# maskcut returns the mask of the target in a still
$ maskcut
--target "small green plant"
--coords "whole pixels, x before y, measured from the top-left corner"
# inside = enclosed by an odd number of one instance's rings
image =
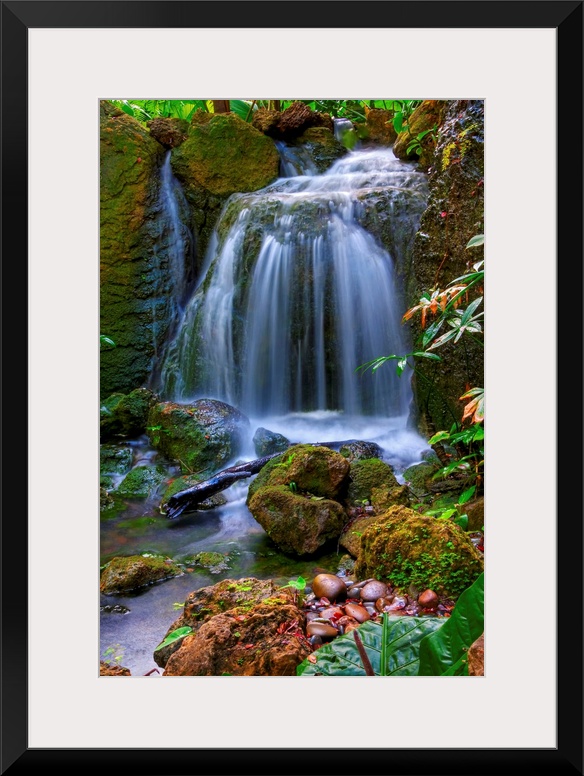
[[[289,588],[289,587],[293,589],[293,594],[295,604],[298,602],[298,597],[303,595],[306,588],[307,581],[301,576],[300,576],[295,580],[290,580],[287,584],[283,586],[283,589]]]
[[[100,333],[99,341],[100,339],[100,350],[105,347],[107,349],[112,349],[116,347],[116,343],[109,337]]]
[[[435,125],[430,129],[420,132],[415,136],[413,136],[407,148],[407,154],[416,153],[419,157],[423,150],[422,140],[427,137],[431,142],[432,146],[436,146],[437,136],[436,138],[437,125]]]
[[[174,611],[184,608],[184,603],[176,602],[175,602],[172,605]]]
[[[291,492],[295,494],[298,492],[298,488],[296,483],[293,481],[289,483],[289,488]]]
[[[122,661],[125,650],[119,643],[117,643],[107,647],[104,651],[102,655],[103,661],[111,665],[115,664],[119,665]]]

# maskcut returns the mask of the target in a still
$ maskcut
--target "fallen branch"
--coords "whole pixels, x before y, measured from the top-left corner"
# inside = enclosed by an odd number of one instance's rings
[[[167,501],[165,513],[168,518],[173,519],[187,511],[196,509],[197,505],[211,496],[229,487],[236,481],[248,478],[258,473],[268,461],[278,456],[282,455],[282,451],[233,466],[219,472],[210,478],[189,488],[172,495]],[[338,442],[316,443],[291,443],[290,447],[300,444],[309,444],[313,446],[320,446],[335,450],[345,445],[359,441],[353,439]]]

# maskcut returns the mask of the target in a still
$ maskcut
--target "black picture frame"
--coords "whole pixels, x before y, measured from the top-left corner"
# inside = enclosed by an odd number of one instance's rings
[[[26,462],[27,454],[27,424],[24,411],[28,372],[26,354],[27,308],[25,292],[28,281],[27,256],[27,32],[30,28],[185,27],[253,27],[296,26],[300,2],[198,2],[194,0],[10,0],[1,3],[2,47],[2,318],[3,408],[2,507],[2,734],[1,773],[18,774],[42,773],[50,767],[61,776],[78,773],[90,765],[113,774],[148,776],[152,774],[273,774],[326,773],[447,774],[451,776],[475,774],[582,774],[582,490],[582,317],[580,297],[568,304],[563,300],[563,290],[582,289],[582,59],[583,1],[450,0],[433,2],[385,0],[353,2],[359,12],[336,21],[331,0],[310,1],[310,27],[369,27],[374,14],[375,26],[397,28],[428,27],[555,28],[557,32],[557,105],[555,119],[558,132],[557,276],[558,298],[557,439],[559,452],[569,447],[569,435],[576,435],[576,447],[557,459],[557,637],[559,661],[557,668],[557,749],[446,748],[442,749],[383,749],[368,741],[351,747],[346,740],[327,742],[326,748],[276,749],[257,747],[242,749],[225,749],[57,749],[29,749],[27,738],[27,650],[28,617],[23,590],[23,548],[28,547]],[[559,125],[563,107],[569,104],[569,127]],[[13,592],[15,578],[18,582],[18,603]],[[528,648],[537,649],[536,632]],[[538,627],[530,617],[526,630]],[[16,397],[20,411],[12,411]],[[566,362],[569,376],[559,366]],[[553,112],[546,106],[546,121]],[[272,11],[278,6],[277,24]],[[534,308],[532,317],[543,314]]]

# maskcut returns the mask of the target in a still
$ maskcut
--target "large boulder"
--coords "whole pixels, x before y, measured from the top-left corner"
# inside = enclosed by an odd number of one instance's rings
[[[200,399],[189,404],[179,404],[171,402],[159,402],[150,409],[147,431],[152,446],[169,458],[180,463],[184,473],[192,473],[206,475],[216,472],[241,452],[249,434],[249,419],[235,408],[221,401],[210,399]]]
[[[384,515],[380,516],[363,530],[360,549],[355,569],[356,578],[372,577],[390,583],[394,589],[407,593],[412,585],[420,591],[431,589],[440,596],[454,600],[484,571],[483,557],[463,530],[450,520],[442,520],[422,515],[404,506],[393,506]]]
[[[233,193],[256,191],[277,179],[279,172],[279,155],[274,141],[233,113],[211,114],[198,109],[193,115],[186,140],[178,147],[173,150],[171,160],[173,172],[183,186],[186,198],[193,210],[194,225],[197,235],[199,256],[203,256],[212,232],[226,199]]]
[[[305,614],[294,602],[290,593],[284,590],[269,599],[255,604],[250,608],[234,609],[224,614],[217,614],[207,621],[194,633],[185,637],[180,646],[168,659],[163,676],[219,676],[224,675],[249,676],[296,676],[296,667],[311,653],[312,648],[304,636]]]
[[[177,118],[167,118],[159,117],[145,123],[150,131],[151,136],[168,149],[178,147],[187,139],[189,126],[189,121]]]
[[[101,573],[100,582],[100,591],[106,595],[126,593],[157,582],[177,576],[183,573],[180,567],[167,558],[156,556],[133,555],[135,556],[117,556],[107,563]]]
[[[127,393],[145,382],[150,372],[155,351],[163,342],[174,314],[169,291],[171,280],[164,267],[165,255],[160,249],[161,223],[159,217],[159,172],[164,152],[163,146],[154,139],[143,125],[103,99],[100,104],[100,332],[114,341],[116,347],[102,349],[100,353],[100,397],[106,397],[115,392]]]
[[[289,486],[294,483],[292,490],[296,492],[307,493],[313,496],[335,499],[345,494],[348,485],[349,463],[342,455],[326,447],[298,444],[290,447],[285,452],[271,460],[262,468],[248,490],[248,504],[256,491],[265,486]]]
[[[165,467],[160,464],[140,464],[131,469],[125,476],[116,489],[119,496],[131,498],[147,498],[155,494],[167,477],[167,471]]]
[[[375,144],[389,146],[393,144],[397,137],[397,133],[393,125],[393,120],[394,112],[387,110],[374,108],[366,111],[366,119],[365,128],[367,141]]]
[[[350,483],[347,496],[348,503],[353,505],[361,504],[365,501],[370,503],[374,489],[384,489],[389,490],[400,487],[390,465],[378,458],[367,458],[353,461],[350,465]]]
[[[287,485],[260,487],[248,501],[248,507],[254,518],[264,529],[269,537],[283,552],[302,556],[316,552],[326,542],[339,536],[347,519],[346,514],[339,502],[309,494],[293,492]]]
[[[333,132],[325,127],[309,127],[292,143],[296,146],[301,146],[306,149],[318,173],[321,174],[327,171],[332,165],[337,160],[348,153],[347,148],[335,138]]]

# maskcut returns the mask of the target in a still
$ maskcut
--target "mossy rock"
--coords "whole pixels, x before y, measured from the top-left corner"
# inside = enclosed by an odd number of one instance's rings
[[[237,192],[249,192],[262,188],[277,179],[279,171],[279,156],[274,141],[232,113],[209,115],[208,119],[191,123],[187,140],[173,152],[172,163],[174,174],[187,186],[203,189],[212,194],[224,197]]]
[[[147,557],[140,555],[116,557],[109,562],[101,572],[100,585],[100,591],[105,594],[120,594],[138,589],[156,582],[177,576],[183,573],[178,565],[161,556]]]
[[[479,531],[483,530],[485,518],[484,511],[484,497],[482,496],[469,502],[462,507],[462,510],[467,514],[468,520],[467,531]]]
[[[164,117],[159,117],[145,123],[152,137],[160,143],[166,148],[175,148],[182,144],[188,138],[189,122],[180,118]]]
[[[441,597],[455,600],[484,570],[483,558],[464,531],[451,521],[424,516],[406,507],[394,506],[364,529],[355,571],[358,578],[372,577],[389,583],[398,591],[407,592],[411,585],[420,590],[432,589]]]
[[[149,409],[157,400],[156,394],[145,388],[138,388],[127,394],[115,393],[102,402],[100,409],[100,436],[102,441],[107,441],[117,438],[135,438],[145,433]]]
[[[339,544],[349,552],[353,558],[357,558],[359,554],[361,546],[361,541],[365,528],[375,522],[378,516],[375,515],[356,517],[345,527],[339,538]]]
[[[119,517],[121,513],[123,513],[127,507],[125,500],[114,490],[110,491],[110,489],[104,486],[100,486],[100,520],[110,520]]]
[[[198,553],[192,558],[195,565],[208,570],[210,573],[215,574],[229,569],[229,556],[222,553],[208,551]]]
[[[250,425],[248,418],[235,408],[223,402],[209,399],[201,399],[189,404],[179,404],[171,402],[160,402],[151,408],[148,419],[147,433],[152,445],[170,459],[179,462],[184,473],[199,474],[204,477],[216,472],[233,458],[240,454],[247,440]]]
[[[167,471],[161,464],[154,465],[140,465],[133,468],[124,478],[117,489],[117,493],[122,496],[133,498],[146,498],[154,494],[167,477]]]
[[[269,537],[283,552],[302,556],[315,553],[326,541],[339,537],[347,517],[342,507],[338,502],[322,497],[308,497],[292,492],[289,486],[278,485],[259,488],[248,502],[248,507],[254,518],[264,529]]]
[[[336,161],[344,156],[348,153],[348,149],[337,140],[331,130],[324,127],[310,127],[301,134],[297,139],[294,144],[303,146],[307,148],[319,174],[326,172],[332,165]]]
[[[348,489],[347,500],[352,505],[358,505],[364,501],[371,502],[373,488],[380,488],[388,491],[399,486],[390,465],[377,458],[354,460],[350,465],[350,484]]]
[[[124,474],[130,470],[133,462],[133,453],[130,447],[120,445],[102,444],[100,447],[100,474],[103,476],[114,474]]]
[[[287,451],[268,462],[260,471],[255,479],[250,485],[247,498],[248,504],[255,493],[264,486],[289,486],[294,483],[297,491],[333,500],[344,494],[348,485],[349,463],[342,455],[328,448],[317,446],[299,444],[289,447]]]
[[[408,485],[397,485],[393,487],[382,486],[380,487],[373,487],[371,491],[371,505],[377,515],[384,512],[392,506],[395,505],[410,506],[411,502],[410,491]]]
[[[357,460],[372,458],[380,458],[383,454],[383,450],[377,443],[358,440],[352,440],[340,446],[339,453],[351,463]]]

